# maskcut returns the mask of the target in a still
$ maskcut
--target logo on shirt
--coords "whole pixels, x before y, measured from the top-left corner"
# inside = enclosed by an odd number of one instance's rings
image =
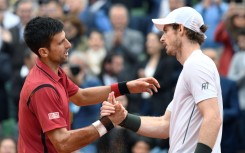
[[[202,90],[204,90],[208,89],[209,82],[205,82],[207,83],[202,83]]]
[[[59,113],[60,112],[53,112],[48,114],[49,120],[60,118]]]

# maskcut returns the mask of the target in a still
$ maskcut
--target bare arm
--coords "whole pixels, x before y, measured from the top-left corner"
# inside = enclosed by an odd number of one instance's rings
[[[80,106],[90,105],[100,103],[107,99],[108,95],[111,91],[111,86],[101,86],[99,87],[95,87],[83,89],[79,89],[77,93],[71,97],[70,98],[71,101]],[[126,85],[130,93],[138,93],[147,92],[151,94],[152,96],[153,92],[153,91],[157,92],[157,88],[160,88],[160,86],[158,82],[155,78],[151,77],[147,77],[149,78],[141,78],[136,80],[130,81],[128,81]]]
[[[222,121],[220,114],[220,112],[217,98],[211,98],[198,103],[198,108],[202,114],[203,116],[203,121],[200,129],[199,136],[199,142],[200,142],[207,145],[212,149],[216,141],[219,131]]]
[[[111,87],[109,86],[100,86],[98,87],[94,87],[82,89],[79,89],[77,93],[71,97],[70,98],[71,101],[75,104],[79,106],[83,106],[96,104],[101,102],[105,100],[108,96],[108,95],[111,91]]]
[[[55,129],[46,133],[48,137],[54,146],[58,153],[69,153],[87,145],[95,140],[100,137],[98,132],[95,127],[91,125],[87,127],[75,130],[71,130],[69,131],[65,128]]]
[[[169,137],[169,127],[171,112],[167,110],[166,109],[165,115],[160,117],[140,117],[141,119],[141,125],[137,133],[144,136],[155,138],[160,138],[165,139]]]
[[[138,134],[149,137],[156,138],[164,138],[164,139],[169,137],[169,127],[171,112],[167,110],[166,111],[164,115],[165,116],[157,117],[149,117],[141,116],[140,119],[141,120],[140,123],[139,128],[137,131]],[[103,103],[101,109],[101,116],[107,116],[109,115],[110,120],[115,124],[123,123],[121,122],[124,120],[128,114],[127,111],[124,117],[118,115],[120,114],[121,109],[125,110],[125,108],[121,107],[117,109],[115,107],[112,103],[106,101],[104,102]],[[129,121],[132,122],[129,124],[137,124],[137,123],[133,121]]]

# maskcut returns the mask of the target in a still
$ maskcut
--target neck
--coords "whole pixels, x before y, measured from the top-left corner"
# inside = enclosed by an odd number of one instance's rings
[[[53,63],[50,61],[48,61],[44,59],[40,59],[43,63],[49,67],[54,73],[58,75],[58,72],[59,64]]]
[[[177,54],[176,57],[179,62],[183,65],[184,63],[188,58],[195,50],[199,50],[200,49],[200,45],[199,44],[195,42],[186,41],[184,42],[183,43],[181,49]]]

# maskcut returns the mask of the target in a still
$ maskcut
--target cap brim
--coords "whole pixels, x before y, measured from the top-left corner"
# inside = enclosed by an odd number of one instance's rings
[[[171,20],[168,18],[163,18],[161,19],[152,19],[152,21],[157,28],[158,30],[163,31],[164,25],[175,23],[175,22]]]

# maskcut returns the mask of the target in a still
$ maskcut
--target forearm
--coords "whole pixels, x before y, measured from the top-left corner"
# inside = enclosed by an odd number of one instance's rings
[[[161,117],[141,117],[141,125],[137,133],[144,136],[155,138],[160,138],[165,139],[169,137],[169,122],[165,120],[163,116]]]
[[[167,111],[164,116],[160,117],[140,117],[135,115],[129,114],[128,113],[126,117],[119,125],[123,127],[131,130],[141,135],[154,138],[160,138],[164,139],[169,137],[169,125],[170,113]]]
[[[58,152],[63,153],[69,153],[79,149],[91,143],[100,137],[99,133],[98,132],[95,128],[95,127],[91,125],[91,126],[80,129],[68,131],[67,132],[66,134],[60,135],[64,138],[59,142],[58,143],[60,144],[56,144],[56,148]]]
[[[83,100],[80,101],[80,105],[84,106],[87,105],[91,105],[100,103],[106,100],[108,96],[108,95],[111,91],[111,87],[109,86],[101,86],[97,87],[93,87],[84,89],[79,89],[83,91],[79,93],[81,94],[81,95]]]
[[[210,147],[211,148],[213,148],[215,144],[220,128],[221,124],[221,122],[218,118],[212,117],[214,118],[210,117],[209,119],[204,119],[201,126],[199,134],[199,138],[198,142],[202,143]]]
[[[127,82],[119,82],[121,83],[117,83],[110,85],[112,86],[102,86],[94,87],[83,89],[79,89],[79,91],[73,96],[70,99],[72,102],[79,106],[84,106],[96,104],[100,103],[106,100],[107,100],[108,95],[112,90],[114,93],[115,97],[119,97],[118,96],[130,93],[127,86]]]
[[[64,153],[69,153],[79,149],[91,143],[111,130],[114,126],[108,117],[102,117],[101,119],[95,122],[90,126],[82,128],[75,130],[71,130],[69,131],[65,128],[55,129],[51,131],[47,132],[47,135],[57,151],[57,152]]]

